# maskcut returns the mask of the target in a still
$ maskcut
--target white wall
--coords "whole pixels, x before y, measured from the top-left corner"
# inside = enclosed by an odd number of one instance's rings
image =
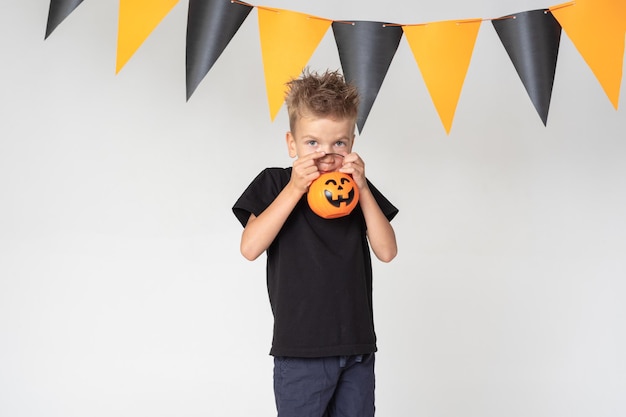
[[[255,9],[189,102],[185,102],[184,62],[187,1],[181,1],[118,75],[114,76],[118,1],[86,1],[44,42],[48,0],[2,1],[0,16],[0,87],[0,415],[9,417],[176,416],[275,416],[271,383],[271,317],[264,284],[264,259],[247,263],[237,251],[241,228],[229,210],[245,186],[263,167],[290,165],[283,139],[287,124],[284,107],[272,124],[266,100]],[[390,264],[375,263],[375,307],[379,340],[377,405],[379,416],[488,417],[622,416],[626,414],[626,304],[626,165],[625,110],[615,110],[567,36],[563,35],[548,126],[542,125],[490,22],[483,22],[450,136],[446,136],[404,38],[355,148],[367,162],[368,175],[402,211],[394,222],[401,254]],[[275,0],[259,3],[336,19],[373,20],[412,23],[462,18],[493,17],[550,6],[560,2],[503,0],[481,1],[292,2]],[[311,60],[312,68],[340,67],[331,30]]]

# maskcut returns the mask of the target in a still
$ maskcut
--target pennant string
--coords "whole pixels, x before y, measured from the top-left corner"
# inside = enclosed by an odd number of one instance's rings
[[[307,16],[307,18],[312,19],[320,20],[325,21],[332,21],[329,19],[316,16]]]
[[[485,20],[486,19],[475,18],[477,19],[467,19],[456,21],[457,24],[471,23],[475,23],[480,21],[481,22]]]
[[[255,6],[236,0],[231,0],[231,3],[234,3],[246,5],[251,7],[255,7],[259,9],[270,11],[275,13],[280,14],[281,10],[282,9],[278,9],[264,6]],[[329,19],[315,16],[309,15],[306,17],[309,19],[314,19],[324,21],[332,21]]]
[[[478,18],[476,19],[466,19],[458,21],[456,21],[456,25],[472,23],[481,22],[488,20],[493,20],[491,19],[482,19]],[[507,16],[499,18],[500,19],[512,17],[514,18],[514,16]]]
[[[423,26],[425,26],[429,24],[427,23],[417,23],[413,24],[404,24],[400,26],[406,27]]]
[[[516,15],[509,15],[495,18],[471,19],[467,19],[455,22],[458,24],[469,23],[473,23],[477,21],[488,21],[508,19],[516,19]],[[252,4],[244,2],[240,0],[230,0],[231,3],[243,5],[271,11],[278,13],[280,13],[279,9],[272,8],[265,6],[252,5]],[[393,27],[416,26],[421,26],[428,25],[428,22],[424,23],[405,24],[389,23],[382,24],[382,27]],[[326,18],[314,16],[308,16],[308,18],[335,22],[339,23],[355,25],[355,22],[347,21],[334,20]],[[573,1],[559,5],[550,7],[553,10],[557,10],[566,7],[572,6],[576,4],[576,1]],[[544,13],[549,13],[551,9],[546,9]]]
[[[550,7],[553,10],[557,10],[563,8],[572,6],[576,4],[575,0],[570,2],[559,5]],[[545,10],[547,11],[543,13],[546,13],[550,11],[551,10]]]
[[[355,22],[345,21],[334,21],[332,22],[344,24],[349,24],[354,26],[355,24]]]
[[[498,18],[490,19],[483,19],[479,18],[473,19],[465,19],[454,22],[458,25],[463,24],[480,22],[488,20],[502,19],[511,18],[515,18],[515,16],[507,16]],[[407,27],[426,26],[432,24],[432,22],[427,23],[423,23],[405,24],[399,24],[391,23],[383,24],[383,27],[396,27],[398,26],[403,27]]]
[[[516,16],[514,15],[506,15],[508,16],[504,16],[496,18],[487,18],[481,20],[483,21],[488,21],[501,20],[512,19],[516,19]]]
[[[433,23],[418,23],[414,24],[387,24],[382,26],[387,26],[391,27],[396,26],[408,27],[425,26],[432,24]],[[477,18],[475,19],[467,19],[456,21],[454,22],[458,25],[463,24],[480,22],[488,20],[493,20],[491,19],[483,19]],[[508,16],[499,18],[498,19],[510,18],[514,18],[514,16]]]
[[[247,3],[237,0],[230,0],[230,2],[234,4],[238,4],[251,7],[257,7],[251,4]]]
[[[280,10],[275,8],[272,8],[264,6],[253,6],[256,7],[258,9],[260,9],[270,11],[275,13],[280,14]]]

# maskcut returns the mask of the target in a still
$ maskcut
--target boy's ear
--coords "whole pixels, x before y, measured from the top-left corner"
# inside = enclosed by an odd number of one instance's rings
[[[295,140],[292,134],[289,130],[286,134],[286,142],[288,149],[289,155],[291,158],[295,158],[297,156]]]

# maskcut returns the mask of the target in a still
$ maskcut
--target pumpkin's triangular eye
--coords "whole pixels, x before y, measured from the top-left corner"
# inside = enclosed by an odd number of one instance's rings
[[[333,185],[337,185],[337,183],[334,179],[330,179],[325,182],[325,185],[331,184],[332,183]],[[342,182],[343,184],[343,180],[342,178]]]

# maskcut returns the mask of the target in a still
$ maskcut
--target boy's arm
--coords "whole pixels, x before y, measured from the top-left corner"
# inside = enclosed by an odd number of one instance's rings
[[[294,162],[290,181],[271,204],[258,216],[251,214],[242,234],[240,250],[245,259],[253,260],[259,257],[271,244],[278,234],[290,214],[312,181],[320,175],[315,163],[315,159],[319,158],[325,154],[321,152],[314,152]]]
[[[288,184],[268,207],[257,217],[252,213],[243,231],[240,248],[242,254],[246,259],[251,260],[255,259],[268,248],[275,238],[293,209],[301,197],[302,194]]]
[[[394,259],[397,253],[397,244],[394,230],[389,221],[380,208],[369,188],[369,186],[364,189],[360,189],[359,202],[364,215],[367,227],[367,234],[372,249],[376,257],[383,262],[389,262]]]
[[[397,244],[394,230],[389,221],[381,209],[368,186],[365,174],[365,164],[358,154],[352,153],[344,157],[344,164],[340,171],[348,173],[352,175],[359,189],[359,203],[363,212],[367,227],[367,233],[371,248],[377,258],[383,262],[389,262],[394,259],[397,254]]]

